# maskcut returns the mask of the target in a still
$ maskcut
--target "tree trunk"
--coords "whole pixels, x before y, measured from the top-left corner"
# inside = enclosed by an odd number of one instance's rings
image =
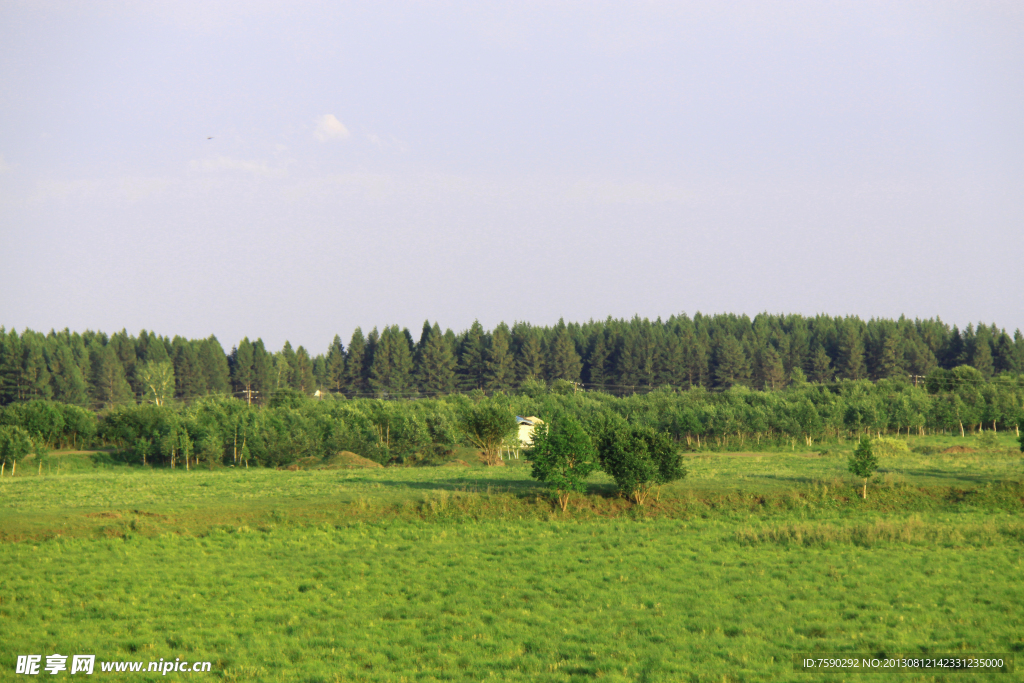
[[[866,492],[867,478],[865,478],[864,481],[862,498],[866,501]]]
[[[961,433],[961,437],[964,438],[965,436],[964,427],[962,421],[959,423]]]
[[[6,461],[4,461],[0,466],[0,477],[2,477],[3,476],[6,465]]]

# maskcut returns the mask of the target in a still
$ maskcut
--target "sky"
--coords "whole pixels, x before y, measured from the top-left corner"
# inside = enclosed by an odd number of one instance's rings
[[[1018,2],[785,1],[729,2],[224,2],[68,2],[0,1],[0,323],[9,329],[140,330],[197,338],[215,334],[227,350],[245,336],[324,352],[334,336],[396,323],[417,333],[425,318],[456,330],[523,320],[539,325],[606,318],[759,312],[925,318],[1024,329],[1024,5]]]

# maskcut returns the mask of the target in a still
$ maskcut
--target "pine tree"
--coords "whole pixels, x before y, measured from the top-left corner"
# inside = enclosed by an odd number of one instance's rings
[[[579,380],[582,367],[582,362],[564,321],[560,319],[549,342],[547,357],[547,375],[550,380],[556,380],[560,379],[575,382]]]
[[[895,334],[889,334],[884,338],[879,359],[877,374],[878,378],[891,378],[902,377],[905,373],[903,367],[903,355],[900,341]]]
[[[22,366],[19,378],[19,396],[20,400],[47,399],[52,397],[51,377],[45,361],[41,340],[34,335],[25,334],[22,340]]]
[[[519,383],[529,380],[542,380],[544,358],[541,344],[536,331],[526,323],[515,325],[516,329],[513,334],[516,350],[516,366]]]
[[[61,345],[57,348],[52,366],[52,380],[55,391],[54,398],[64,403],[76,405],[88,405],[88,386],[69,346]]]
[[[21,341],[16,331],[12,329],[9,333],[3,334],[3,328],[0,328],[0,404],[6,404],[19,400],[19,383],[21,375],[22,355]]]
[[[370,374],[370,381],[374,391],[401,394],[410,392],[412,381],[412,352],[406,335],[395,325],[384,328],[374,353]]]
[[[346,357],[344,381],[344,389],[351,397],[366,391],[364,368],[366,357],[366,341],[360,328],[356,327],[351,336]]]
[[[486,366],[487,388],[491,390],[507,390],[511,388],[515,380],[515,359],[510,349],[511,337],[511,332],[506,324],[501,322],[495,329],[491,336],[490,343],[486,349],[485,360]]]
[[[95,401],[108,407],[118,404],[132,402],[134,398],[130,386],[124,376],[124,369],[113,347],[101,345],[97,339],[90,348],[90,356],[92,360],[92,372],[91,383],[92,395]]]
[[[451,343],[441,332],[439,326],[436,322],[430,331],[424,344],[419,369],[418,379],[421,389],[429,395],[442,395],[452,393],[455,389],[455,375],[456,363]]]
[[[274,380],[273,363],[273,357],[266,349],[262,339],[258,338],[252,345],[253,359],[253,388],[260,403],[264,404],[268,403],[273,393],[277,388]]]
[[[312,362],[307,351],[300,345],[295,353],[295,376],[296,388],[301,392],[307,395],[313,394],[316,389],[316,384],[313,372]]]
[[[487,369],[485,356],[486,342],[483,329],[479,321],[475,320],[471,327],[464,335],[459,345],[458,364],[458,383],[463,390],[482,389],[486,383],[487,375]]]
[[[326,369],[327,383],[333,392],[340,392],[344,389],[345,383],[345,359],[344,348],[339,336],[336,334],[329,349],[326,361]]]
[[[767,344],[757,351],[757,370],[756,374],[757,384],[766,390],[782,389],[785,384],[785,371],[781,356],[771,344]]]
[[[229,368],[226,355],[216,336],[212,335],[199,343],[198,355],[208,393],[225,394],[230,393],[229,374]]]
[[[661,333],[657,349],[656,369],[657,383],[660,385],[681,386],[687,383],[687,366],[685,354],[681,338],[675,331],[666,329]]]
[[[727,335],[720,341],[716,351],[715,364],[715,378],[718,385],[725,388],[738,384],[744,384],[749,380],[750,372],[749,362],[740,341],[731,335]]]
[[[172,343],[174,350],[173,362],[176,385],[176,398],[186,400],[205,395],[208,391],[197,351],[192,343],[180,337],[175,337]]]
[[[812,358],[811,378],[813,382],[824,383],[831,381],[833,377],[833,371],[831,367],[831,359],[823,347],[820,344],[815,347]]]
[[[232,379],[236,392],[241,392],[241,396],[248,404],[252,403],[255,378],[254,368],[253,345],[245,336],[233,353],[231,366],[232,374]]]
[[[585,377],[588,384],[597,389],[602,389],[607,382],[607,369],[609,357],[609,351],[604,326],[598,326],[592,332],[585,368]]]
[[[992,349],[990,341],[990,331],[984,326],[980,324],[974,337],[971,352],[971,365],[980,371],[986,379],[991,378],[993,374],[994,368]]]
[[[282,389],[287,388],[292,389],[301,390],[301,379],[299,376],[296,354],[288,340],[286,340],[282,349],[279,353],[275,355],[275,367],[277,378],[276,380],[278,389]]]
[[[843,331],[839,341],[838,356],[837,364],[839,373],[845,379],[857,380],[866,378],[863,342],[859,333],[852,322],[848,322]]]

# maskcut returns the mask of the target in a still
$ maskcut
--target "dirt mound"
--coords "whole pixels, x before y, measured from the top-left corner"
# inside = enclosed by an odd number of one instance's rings
[[[376,462],[349,451],[342,451],[329,458],[328,463],[331,466],[343,469],[366,468],[382,468],[383,466]]]
[[[448,467],[470,467],[469,463],[463,460],[459,459],[455,459],[447,462],[441,466]]]
[[[978,451],[972,448],[964,446],[952,446],[954,447],[947,448],[941,451],[941,453],[948,454],[960,454],[977,453]]]

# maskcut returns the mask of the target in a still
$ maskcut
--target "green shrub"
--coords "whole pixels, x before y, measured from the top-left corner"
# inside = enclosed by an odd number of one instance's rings
[[[883,457],[909,454],[910,450],[905,440],[888,437],[881,437],[873,441],[872,445],[872,449],[878,456]]]
[[[598,451],[603,469],[614,478],[621,493],[631,498],[637,505],[642,505],[653,488],[685,477],[687,473],[680,453],[669,436],[648,426],[629,423],[620,419],[609,422],[598,440]]]
[[[995,431],[983,431],[976,439],[976,444],[979,449],[984,450],[996,450],[999,445],[999,440]]]

